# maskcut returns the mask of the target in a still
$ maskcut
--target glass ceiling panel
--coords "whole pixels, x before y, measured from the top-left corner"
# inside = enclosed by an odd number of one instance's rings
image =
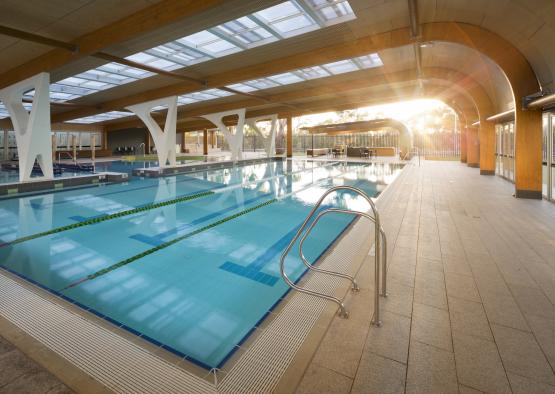
[[[178,96],[178,105],[182,105],[215,99],[231,95],[233,93],[218,89],[208,89],[200,92],[196,92],[184,95]],[[88,124],[102,122],[125,117],[133,115],[133,113],[124,111],[112,111],[109,112],[82,118],[67,121],[66,123],[77,123]],[[167,108],[166,104],[152,108],[152,111],[159,111]]]
[[[352,19],[356,17],[347,0],[289,0],[276,5],[222,24],[128,56],[126,59],[142,64],[170,71],[185,67],[283,39]],[[60,94],[52,95],[52,100],[65,101],[77,98],[155,75],[150,72],[116,63],[109,63],[70,77],[51,85],[57,87],[52,91]],[[82,89],[69,92],[64,91],[59,86],[68,86]]]
[[[277,74],[272,76],[252,80],[226,86],[229,88],[246,93],[270,88],[280,86],[288,85],[308,80],[322,78],[353,71],[378,67],[383,65],[381,59],[377,53],[371,54],[318,66],[299,69],[290,72]],[[216,99],[222,97],[233,95],[233,93],[218,89],[208,89],[206,90],[178,96],[178,105],[184,105]],[[112,112],[97,115],[68,121],[68,123],[94,123],[132,115],[127,112],[112,111]],[[153,108],[153,110],[160,110],[166,108],[162,106]],[[2,114],[0,106],[0,117]]]
[[[349,59],[350,60],[346,60],[325,64],[324,66],[325,68],[334,74],[339,74],[354,71],[358,69],[357,65],[351,60]]]
[[[6,118],[10,116],[8,111],[4,104],[0,102],[0,119],[2,119]],[[24,108],[29,112],[30,112],[32,108],[32,104],[30,103],[23,103]]]
[[[376,53],[371,54],[322,65],[299,69],[286,73],[279,74],[260,79],[252,80],[228,86],[230,88],[245,92],[251,92],[257,90],[270,88],[276,86],[287,85],[307,80],[322,78],[343,73],[383,66],[380,56]],[[274,86],[263,84],[267,81],[271,82]]]
[[[308,2],[320,17],[327,21],[345,17],[354,13],[348,1],[312,0],[308,0]]]
[[[70,121],[69,123],[90,124],[105,121],[127,117],[134,114],[130,112],[118,111],[111,111],[104,113],[95,115],[76,119]]]

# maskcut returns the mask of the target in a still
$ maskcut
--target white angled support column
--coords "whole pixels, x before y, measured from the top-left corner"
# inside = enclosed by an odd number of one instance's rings
[[[50,116],[49,78],[49,73],[41,73],[0,90],[0,99],[8,110],[15,131],[19,163],[19,182],[29,181],[36,159],[43,173],[42,179],[53,179],[53,171]],[[22,98],[24,93],[34,89],[35,93],[33,97],[32,109],[29,114],[23,105]]]
[[[229,145],[231,152],[231,160],[233,161],[242,160],[243,131],[245,120],[245,108],[240,109],[204,115],[201,116],[208,120],[218,127],[218,128],[224,135]],[[232,115],[238,115],[238,121],[235,134],[232,134],[223,122],[223,118]]]
[[[278,117],[277,113],[269,116],[262,116],[250,118],[246,119],[246,124],[250,126],[263,140],[264,148],[268,157],[274,156],[276,151],[275,150],[275,137],[277,129]],[[258,126],[257,123],[258,121],[271,120],[271,125],[270,132],[268,136],[264,136]]]
[[[177,96],[174,96],[130,106],[125,108],[136,114],[141,119],[149,131],[155,144],[160,168],[166,167],[168,161],[170,166],[176,166],[176,126],[177,104]],[[165,124],[163,132],[158,123],[152,117],[151,112],[153,108],[164,104],[168,107]]]

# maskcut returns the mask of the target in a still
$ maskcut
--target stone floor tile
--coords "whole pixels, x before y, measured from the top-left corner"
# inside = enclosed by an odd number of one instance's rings
[[[397,362],[374,354],[368,353],[362,359],[355,377],[351,393],[354,394],[404,394],[405,386],[406,366]]]
[[[524,314],[529,315],[534,315],[553,320],[555,320],[555,307],[548,299],[540,289],[521,286],[510,285],[511,290],[517,303]]]
[[[58,384],[58,385],[54,387],[47,392],[47,394],[72,394],[75,392],[63,384]]]
[[[464,334],[477,336],[489,340],[493,340],[489,324],[485,313],[482,304],[454,297],[449,297],[449,311],[452,330],[460,331]]]
[[[388,281],[388,297],[382,298],[382,302],[381,306],[383,311],[387,311],[410,317],[412,316],[413,292],[414,291],[413,287],[404,285],[390,278]]]
[[[509,384],[496,346],[494,342],[475,337],[454,332],[453,337],[457,374],[460,383],[487,393],[510,393]]]
[[[20,394],[33,394],[50,393],[51,390],[55,388],[60,384],[59,380],[49,373],[45,371],[26,374],[21,376],[5,386],[0,387],[0,393],[11,394],[15,393]]]
[[[41,368],[35,363],[18,350],[16,349],[5,353],[0,356],[0,386],[3,386],[12,382],[23,375],[41,372]]]
[[[534,380],[555,385],[555,375],[534,337],[531,333],[525,332],[518,330],[493,324],[492,328],[494,335],[505,369],[509,372],[528,377]]]
[[[555,386],[549,385],[542,383],[537,382],[533,380],[517,375],[510,373],[508,373],[509,380],[512,388],[513,394],[555,394]]]
[[[297,394],[346,394],[350,392],[352,384],[352,379],[331,370],[323,367],[316,364],[312,363],[307,370],[303,377],[303,378],[296,391]]]
[[[447,310],[448,308],[447,298],[444,281],[416,281],[414,291],[414,302],[435,307],[438,308]]]
[[[393,265],[388,271],[388,281],[396,282],[402,285],[410,287],[414,287],[415,273],[413,269],[408,269],[404,267],[401,267],[397,265]]]
[[[0,337],[0,355],[1,355],[10,351],[14,350],[14,346],[9,342],[6,340],[1,336]]]
[[[535,337],[542,350],[548,359],[548,360],[555,371],[555,320],[551,320],[536,316],[527,316],[527,320],[532,329]]]
[[[421,304],[414,303],[413,309],[413,314],[411,334],[411,340],[416,340],[429,345],[435,346],[448,351],[452,351],[451,326],[450,328],[449,314],[447,311]]]
[[[442,270],[429,269],[430,264],[425,264],[424,267],[420,266],[421,263],[419,262],[416,269],[415,281],[421,281],[426,282],[430,281],[443,282],[444,280],[444,274]],[[440,262],[437,264],[442,265]]]
[[[407,393],[458,393],[458,387],[455,363],[454,354],[416,341],[412,341],[410,346],[406,390]]]
[[[368,331],[369,325],[355,322],[350,319],[335,319],[330,326],[319,347],[313,359],[313,361],[321,366],[332,370],[348,377],[354,377],[363,349]]]
[[[483,304],[487,317],[490,323],[496,323],[500,325],[526,331],[531,331],[515,300],[510,293],[508,296],[495,293],[483,292],[485,293],[481,293]]]
[[[452,273],[461,275],[472,276],[472,272],[470,266],[466,261],[467,260],[463,257],[445,254],[442,255],[442,259],[444,266],[444,272],[448,273]]]
[[[512,297],[510,290],[501,273],[493,271],[495,272],[479,273],[475,273],[474,279],[480,294],[485,293],[497,294],[503,296],[508,297]]]
[[[459,393],[462,394],[482,394],[483,392],[472,388],[464,385],[459,385]]]
[[[452,273],[446,273],[445,277],[446,283],[447,295],[449,296],[461,298],[466,299],[470,301],[481,302],[481,300],[473,278],[465,275],[456,274]]]
[[[411,319],[404,316],[384,311],[382,319],[384,323],[382,327],[372,326],[369,331],[364,351],[377,354],[384,357],[406,364],[408,355]]]

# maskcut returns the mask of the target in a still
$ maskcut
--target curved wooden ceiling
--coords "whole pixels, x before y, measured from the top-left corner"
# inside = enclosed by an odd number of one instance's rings
[[[185,68],[177,72],[205,80],[215,86],[253,78],[303,66],[307,62],[304,53],[309,53],[312,64],[324,63],[332,55],[318,48],[338,48],[334,55],[348,57],[355,40],[379,33],[405,34],[410,22],[407,0],[372,1],[364,0],[349,0],[357,18],[351,21]],[[555,32],[555,3],[550,0],[417,0],[420,23],[458,21],[487,29],[508,41],[523,54],[531,65],[543,89],[553,90],[553,74],[555,70],[555,52],[550,49]],[[159,2],[151,1],[123,0],[116,2],[104,0],[58,0],[50,2],[5,0],[0,5],[0,24],[36,33],[69,42],[83,35],[115,23],[120,19],[154,6],[176,2],[169,0]],[[129,34],[122,40],[113,40],[101,50],[119,56],[125,56],[280,2],[260,0],[249,2],[234,0],[223,2],[214,1],[212,6],[153,27],[145,34]],[[504,111],[513,105],[511,88],[503,72],[491,59],[468,46],[440,41],[421,47],[422,65],[424,69],[438,68],[466,74],[480,85],[490,98],[494,111]],[[86,105],[84,109],[61,107],[53,108],[53,121],[63,121],[83,115],[118,109],[130,102],[176,92],[199,91],[198,87],[166,76],[155,76],[84,97],[74,101]],[[384,64],[383,69],[368,70],[368,76],[386,72],[416,72],[415,52],[411,43],[381,35],[391,41],[393,48],[384,49],[383,43],[375,43]],[[42,45],[0,36],[0,49],[4,60],[0,66],[0,83],[8,71],[52,50]],[[98,59],[83,57],[52,68],[52,82],[95,67],[100,63]],[[300,91],[300,85],[288,86],[257,92],[269,96]],[[209,104],[213,105],[245,101],[245,97],[226,97]],[[331,82],[326,78],[303,83],[304,85],[324,87]],[[424,74],[413,76],[433,82],[438,76]],[[329,77],[347,84],[350,76]],[[193,109],[210,106],[204,103],[184,107]],[[263,108],[260,102],[252,102],[252,110]],[[305,97],[303,106],[310,103],[311,97]],[[368,39],[365,43],[370,51],[373,45]],[[339,94],[337,106],[344,105]],[[315,103],[323,98],[315,95],[313,99]],[[366,88],[371,89],[371,77]],[[392,82],[390,88],[397,86]]]

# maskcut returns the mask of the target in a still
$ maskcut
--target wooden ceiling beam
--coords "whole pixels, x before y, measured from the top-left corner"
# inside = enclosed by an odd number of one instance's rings
[[[307,104],[298,104],[299,110],[293,111],[289,108],[283,106],[261,109],[247,110],[246,116],[250,117],[263,116],[277,113],[279,117],[296,116],[300,116],[307,113],[308,111],[317,112],[340,111],[359,107],[398,101],[421,98],[422,96],[417,89],[416,81],[413,81],[413,85],[408,87],[398,88],[394,90],[388,87],[378,90],[370,90],[366,93],[358,93],[351,95],[345,94],[342,102],[332,98],[324,99]],[[458,110],[469,116],[475,116],[475,105],[469,98],[457,93],[451,94],[451,89],[446,88],[443,84],[426,84],[421,92],[427,97],[435,97],[442,100],[449,93],[450,106],[455,105]],[[207,121],[200,119],[190,119],[178,121],[178,130],[183,131],[191,131],[200,130],[204,128],[214,128],[214,125]],[[230,125],[236,124],[232,119],[223,123]],[[108,124],[107,131],[111,130]]]
[[[42,72],[49,72],[67,64],[101,51],[105,48],[123,42],[166,26],[170,24],[195,15],[199,13],[213,8],[224,3],[225,0],[163,0],[108,25],[86,34],[68,43],[79,50],[75,51],[59,47],[5,72],[0,75],[0,89]]]
[[[383,72],[377,73],[373,70],[369,70],[359,77],[346,81],[335,78],[327,78],[331,81],[322,80],[323,84],[318,86],[306,87],[306,84],[300,83],[297,89],[290,91],[268,95],[271,100],[277,103],[285,101],[292,102],[298,107],[296,100],[327,95],[335,95],[339,102],[342,93],[350,93],[359,90],[417,80],[417,76],[414,70],[410,70],[391,72]],[[484,88],[471,77],[451,69],[431,67],[423,69],[426,77],[436,80],[444,80],[446,84],[452,84],[457,86],[461,89],[468,90],[472,97],[489,108],[483,115],[489,115],[493,113],[491,101]],[[220,111],[225,111],[240,108],[251,108],[261,105],[257,100],[248,99],[225,102],[210,103],[194,107],[182,107],[178,114],[178,121],[189,118]],[[119,128],[142,127],[142,122],[137,119],[110,122],[106,125],[109,130],[114,130]],[[161,115],[160,122],[164,121],[165,117]]]
[[[325,102],[319,107],[316,110],[320,112],[339,111],[370,105],[388,103],[399,101],[402,98],[398,95],[393,95],[393,96],[370,99],[366,99],[363,101],[353,101],[349,103],[343,103],[342,105],[338,105],[332,101]],[[293,113],[287,108],[280,107],[269,110],[261,110],[247,111],[247,116],[252,117],[263,116],[277,113],[280,118],[284,118],[288,116],[298,116],[302,114],[299,112]],[[178,131],[197,131],[206,128],[214,128],[214,125],[207,121],[205,121],[198,119],[200,120],[192,120],[178,124]],[[454,99],[456,104],[460,101],[465,102],[463,111],[457,106],[458,109],[453,108],[462,116],[472,111],[468,108],[468,104],[463,97],[458,97]],[[235,125],[234,121],[230,120],[223,123],[227,125]],[[402,96],[406,99],[411,97],[406,96]],[[419,96],[414,96],[413,99],[419,98]]]
[[[215,88],[248,80],[285,72],[300,68],[318,65],[411,44],[411,35],[409,27],[363,37],[355,40],[332,45],[251,65],[204,77],[208,88]],[[444,41],[468,46],[490,57],[506,74],[511,84],[517,84],[522,95],[533,93],[539,89],[538,82],[532,69],[524,56],[506,40],[495,34],[478,26],[455,22],[435,22],[421,25],[422,29],[421,35],[423,41]],[[164,97],[197,91],[198,87],[188,83],[178,83],[101,103],[96,109],[87,109],[71,111],[56,115],[56,121],[64,121],[108,111],[121,109],[129,105]]]

